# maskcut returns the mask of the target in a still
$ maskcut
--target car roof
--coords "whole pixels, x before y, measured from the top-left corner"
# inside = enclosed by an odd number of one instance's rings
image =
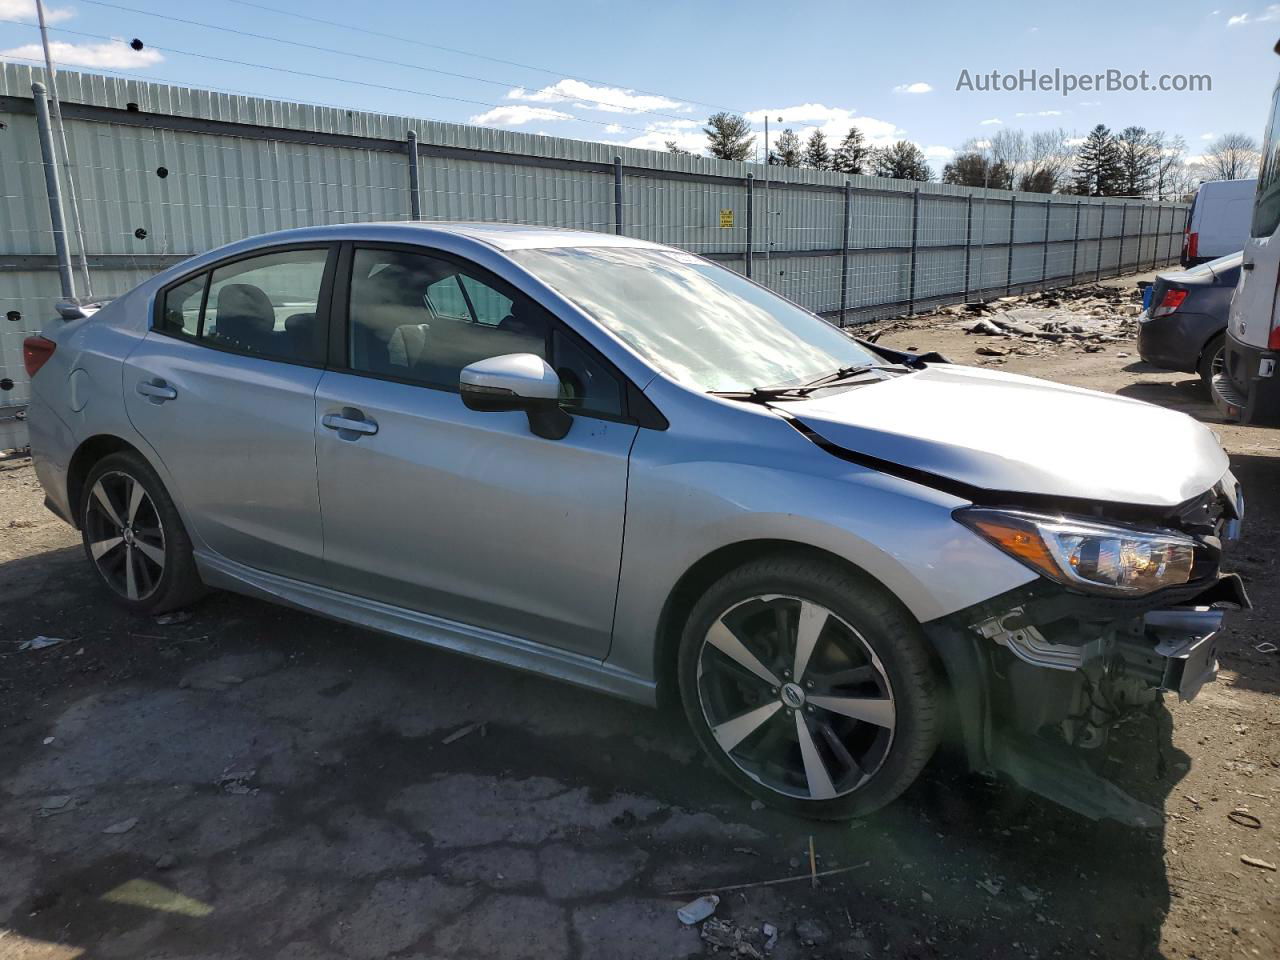
[[[390,221],[331,225],[299,228],[260,235],[245,241],[255,246],[322,240],[381,240],[412,243],[429,243],[433,237],[448,235],[481,243],[503,252],[526,249],[564,247],[633,247],[655,249],[668,249],[661,245],[638,239],[594,231],[509,223],[488,223],[453,221]]]

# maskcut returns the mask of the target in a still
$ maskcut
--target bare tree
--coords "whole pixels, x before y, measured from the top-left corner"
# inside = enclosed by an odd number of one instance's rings
[[[1147,196],[1153,189],[1161,154],[1161,139],[1140,126],[1131,125],[1123,129],[1115,138],[1118,149],[1119,171],[1118,192],[1123,195],[1133,197]]]
[[[1190,185],[1191,173],[1185,161],[1187,147],[1184,139],[1179,135],[1168,136],[1162,131],[1156,131],[1153,135],[1159,141],[1159,156],[1154,175],[1154,193],[1157,200],[1179,199]]]
[[[1033,132],[1027,140],[1024,165],[1018,176],[1018,189],[1029,192],[1050,193],[1062,190],[1068,185],[1075,160],[1075,148],[1068,144],[1068,134],[1064,128]]]
[[[1260,161],[1260,155],[1258,143],[1254,138],[1244,133],[1237,132],[1224,134],[1212,143],[1203,157],[1204,180],[1217,180],[1244,179],[1256,176]]]
[[[1029,146],[1025,132],[1019,129],[1006,129],[998,131],[988,139],[985,153],[993,167],[1000,166],[1009,172],[1010,178],[1009,189],[1024,174],[1027,162]]]

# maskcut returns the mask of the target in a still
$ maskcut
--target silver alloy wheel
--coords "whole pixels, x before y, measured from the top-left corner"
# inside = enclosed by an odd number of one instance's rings
[[[131,600],[141,600],[151,595],[159,586],[165,566],[165,540],[163,524],[154,503],[140,482],[129,474],[113,471],[101,475],[91,489],[85,517],[85,533],[90,553],[102,577],[113,590]]]
[[[791,596],[763,595],[740,602],[721,615],[707,632],[699,653],[697,681],[701,709],[711,733],[725,754],[743,773],[775,792],[799,799],[828,800],[852,793],[878,771],[891,747],[897,710],[887,672],[871,647],[850,624],[819,603]]]

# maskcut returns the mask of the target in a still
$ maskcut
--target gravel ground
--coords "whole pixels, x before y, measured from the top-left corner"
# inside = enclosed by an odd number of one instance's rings
[[[1139,830],[1085,820],[1007,785],[967,774],[945,753],[896,805],[860,823],[819,826],[754,808],[710,771],[675,717],[230,594],[211,595],[178,624],[123,615],[94,586],[74,533],[46,512],[27,460],[0,462],[0,958],[275,957],[679,958],[715,949],[675,918],[675,909],[701,891],[720,890],[719,926],[701,932],[733,949],[735,929],[748,934],[739,955],[764,953],[763,923],[779,929],[771,957],[1277,957],[1280,875],[1241,858],[1280,864],[1280,654],[1256,651],[1262,641],[1280,642],[1276,537],[1280,524],[1280,431],[1222,425],[1219,430],[1250,498],[1245,535],[1228,560],[1245,578],[1257,608],[1233,618],[1222,651],[1223,675],[1192,704],[1169,703],[1172,723],[1133,722],[1118,730],[1105,761],[1118,783],[1166,812],[1163,829]],[[1129,341],[1106,341],[1093,353],[1075,340],[1047,348],[964,333],[955,314],[884,325],[883,342],[1132,396],[1215,420],[1192,378],[1145,368]],[[64,640],[38,652],[18,648],[38,634]],[[1027,354],[977,355],[981,346],[1004,345]],[[809,881],[810,843],[818,871],[841,871]]]

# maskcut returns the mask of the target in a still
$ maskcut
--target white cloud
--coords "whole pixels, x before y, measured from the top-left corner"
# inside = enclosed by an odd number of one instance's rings
[[[952,148],[944,146],[933,145],[921,148],[927,159],[934,162],[940,162],[944,163],[954,158],[956,151]]]
[[[980,125],[1003,125],[1003,121],[999,118],[988,118],[980,121]]]
[[[604,112],[621,113],[639,113],[656,110],[686,109],[685,104],[662,96],[642,94],[630,89],[595,85],[581,81],[567,78],[548,86],[532,91],[519,86],[507,92],[507,99],[539,103],[553,103],[574,102],[575,106]]]
[[[497,107],[469,118],[469,123],[481,126],[513,127],[536,121],[554,121],[575,119],[572,115],[548,108],[519,105],[505,107]]]
[[[1203,141],[1209,141],[1214,140],[1217,136],[1217,134],[1212,132],[1205,132],[1200,135],[1199,139]]]
[[[1280,4],[1271,4],[1260,14],[1252,17],[1248,12],[1228,17],[1227,26],[1232,27],[1272,21],[1280,19]]]
[[[932,86],[925,82],[913,82],[913,83],[897,85],[893,88],[893,92],[907,94],[922,94],[930,92],[933,90]]]
[[[850,108],[830,107],[820,103],[808,103],[780,108],[758,109],[744,114],[760,138],[757,145],[763,147],[762,135],[765,118],[769,119],[771,140],[782,128],[789,127],[803,140],[815,129],[821,130],[832,146],[844,138],[851,127],[858,127],[871,146],[884,146],[902,138],[905,132],[894,123],[876,118],[856,115],[856,111]]]
[[[615,135],[623,133],[624,128],[620,125],[615,123],[610,123],[605,127],[605,131],[610,134]]]
[[[1086,142],[1086,137],[1069,137],[1064,142],[1068,147],[1081,145]]]
[[[1034,112],[1019,112],[1014,115],[1017,117],[1046,117],[1061,116],[1064,112],[1060,110],[1045,110]]]
[[[37,16],[35,0],[0,0],[0,18],[7,19],[26,19],[32,22],[37,22]],[[45,7],[45,21],[51,24],[66,20],[74,16],[74,11],[64,8]]]
[[[1078,104],[1084,107],[1088,107],[1101,106],[1101,101],[1083,101]]]
[[[102,68],[142,68],[161,62],[164,58],[158,51],[147,49],[135,51],[123,42],[114,43],[78,44],[54,41],[49,44],[52,58],[58,66],[78,66]],[[35,43],[0,51],[0,58],[12,58],[38,61],[43,59],[42,47]]]
[[[695,154],[701,155],[705,153],[707,139],[699,123],[692,121],[677,120],[655,122],[646,125],[645,131],[625,141],[617,142],[619,146],[665,151],[669,140],[678,146]]]

